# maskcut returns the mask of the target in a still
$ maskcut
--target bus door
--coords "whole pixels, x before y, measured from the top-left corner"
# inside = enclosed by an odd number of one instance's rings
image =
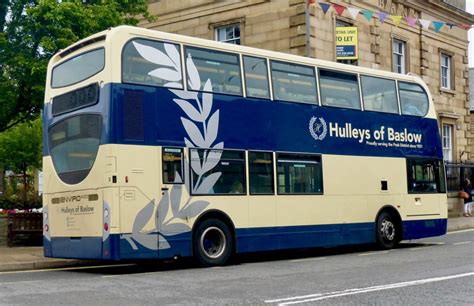
[[[435,159],[419,158],[407,158],[408,192],[406,202],[408,206],[407,217],[424,217],[441,215],[440,194],[446,192],[445,185],[444,170],[443,163],[440,161]]]

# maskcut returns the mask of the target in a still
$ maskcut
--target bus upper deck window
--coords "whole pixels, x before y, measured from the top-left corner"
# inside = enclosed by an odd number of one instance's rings
[[[395,81],[393,80],[367,76],[361,76],[362,88],[364,107],[365,110],[374,111],[398,114],[398,106]]]
[[[399,89],[401,106],[402,114],[406,115],[423,116],[427,114],[429,105],[428,97],[426,93],[423,88],[419,85],[413,83],[399,82]]]
[[[154,41],[145,39],[133,39],[127,43],[123,49],[122,58],[122,81],[128,83],[140,84],[154,86],[160,86],[183,89],[181,61],[179,44],[166,43],[158,41]]]
[[[246,89],[247,97],[263,98],[270,99],[269,89],[268,72],[266,59],[262,58],[253,57],[247,56],[243,56],[244,68]]]
[[[353,109],[360,109],[359,89],[358,84],[357,75],[353,74],[342,73],[334,71],[324,70],[320,69],[319,71],[321,92],[321,99],[322,105]]]
[[[54,67],[52,73],[51,87],[56,88],[63,87],[75,84],[87,79],[92,76],[103,70],[105,63],[105,51],[103,47],[95,50],[85,52],[70,59]]]
[[[163,184],[179,184],[183,183],[183,150],[179,148],[163,148],[162,154]]]
[[[242,88],[239,56],[235,54],[199,48],[190,47],[186,47],[185,50],[187,72],[190,85],[187,89],[235,95],[242,95]],[[205,88],[206,84],[209,79],[213,88]],[[192,81],[200,79],[201,84],[196,84]],[[196,68],[198,74],[196,76]],[[200,85],[200,89],[196,87]]]
[[[317,104],[316,81],[313,67],[311,67],[294,64],[275,61],[271,62],[272,79],[274,98],[276,100],[299,102]]]

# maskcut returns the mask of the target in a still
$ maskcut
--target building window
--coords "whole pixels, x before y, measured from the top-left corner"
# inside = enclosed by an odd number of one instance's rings
[[[449,162],[453,161],[453,136],[452,138],[453,132],[453,125],[443,124],[442,129],[442,136],[443,154],[444,160]]]
[[[405,74],[406,72],[406,44],[405,42],[400,40],[394,39],[393,42],[393,53],[392,57],[393,67],[393,71],[398,73]]]
[[[240,24],[235,24],[231,25],[228,25],[220,27],[215,28],[215,40],[222,42],[226,42],[228,43],[240,45]]]
[[[441,54],[441,68],[440,66],[441,74],[441,87],[445,89],[452,89],[451,86],[451,56],[445,54]]]

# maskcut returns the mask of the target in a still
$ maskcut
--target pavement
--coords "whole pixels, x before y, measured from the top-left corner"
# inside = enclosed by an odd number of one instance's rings
[[[98,261],[68,259],[46,258],[43,255],[43,247],[0,247],[0,272],[15,271],[36,270],[58,268],[64,268],[77,266],[94,265],[104,264],[104,262]],[[457,217],[448,219],[448,232],[474,228],[474,217]]]

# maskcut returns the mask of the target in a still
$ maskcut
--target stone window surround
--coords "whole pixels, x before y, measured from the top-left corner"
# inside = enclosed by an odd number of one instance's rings
[[[456,131],[460,129],[461,129],[461,127],[459,121],[460,118],[458,114],[450,113],[445,113],[441,112],[439,114],[438,112],[440,136],[443,137],[443,126],[446,125],[451,125],[452,127],[452,152],[452,158],[453,158],[452,162],[456,162],[459,160],[459,156],[457,156],[457,140]]]
[[[454,131],[454,125],[450,124],[443,123],[441,129],[442,133],[441,134],[443,150],[443,159],[447,161],[452,162],[454,159],[453,141]],[[449,155],[450,155],[448,159],[446,159],[445,152],[445,151],[449,151]],[[445,139],[447,140],[448,144],[449,145],[445,147]],[[447,136],[445,133],[445,128],[449,133]]]
[[[409,73],[410,71],[410,54],[409,39],[403,36],[398,35],[392,33],[391,38],[391,45],[390,43],[391,49],[391,72],[395,72],[393,68],[394,67],[393,56],[393,45],[395,40],[400,41],[404,43],[405,51],[404,57],[405,61],[405,74]]]
[[[209,31],[209,39],[211,40],[215,40],[215,37],[216,29],[220,27],[228,26],[238,24],[240,25],[240,45],[245,45],[245,17],[238,17],[240,18],[236,18],[228,20],[212,23],[209,24],[208,27],[211,31]]]
[[[438,49],[439,57],[439,87],[440,92],[442,92],[454,95],[455,93],[456,86],[455,85],[455,67],[454,58],[455,54],[453,52],[440,48]],[[441,55],[446,55],[450,57],[450,88],[446,88],[442,87],[441,70]]]

